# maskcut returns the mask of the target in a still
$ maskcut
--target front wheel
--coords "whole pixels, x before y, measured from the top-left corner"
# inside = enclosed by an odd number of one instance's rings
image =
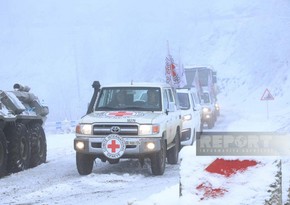
[[[31,152],[30,167],[34,167],[39,165],[45,162],[46,161],[47,149],[46,137],[42,126],[41,125],[37,123],[32,125],[31,126],[29,130],[30,137],[31,141]]]
[[[152,174],[155,175],[163,175],[165,170],[166,153],[166,149],[167,149],[166,143],[164,139],[162,139],[161,142],[161,150],[156,153],[154,153],[151,157],[151,166]]]
[[[2,130],[0,130],[0,177],[4,176],[6,174],[7,158],[7,145],[6,138]]]
[[[176,134],[174,140],[175,145],[173,146],[175,147],[173,147],[167,151],[167,159],[169,164],[177,164],[178,162],[178,158],[181,145],[180,144],[180,134],[178,130],[177,129]]]
[[[15,125],[10,125],[12,126],[7,127],[7,131],[5,128],[6,137],[7,135],[8,145],[8,168],[9,172],[15,173],[26,169],[29,168],[30,159],[31,155],[31,145],[29,137],[26,126],[24,124],[20,123],[16,123]]]
[[[81,175],[87,175],[92,173],[93,165],[95,159],[94,156],[86,154],[76,152],[76,162],[78,173]]]

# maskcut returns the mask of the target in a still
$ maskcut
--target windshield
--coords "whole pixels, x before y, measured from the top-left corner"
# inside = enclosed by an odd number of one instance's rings
[[[141,87],[107,87],[102,89],[99,95],[95,108],[96,111],[120,110],[146,111],[162,111],[161,100],[161,93],[160,88],[150,87],[151,88]]]
[[[190,109],[190,106],[189,97],[187,93],[177,93],[179,103],[181,110],[186,110]]]
[[[203,93],[202,98],[205,104],[206,103],[210,103],[210,98],[209,93]]]

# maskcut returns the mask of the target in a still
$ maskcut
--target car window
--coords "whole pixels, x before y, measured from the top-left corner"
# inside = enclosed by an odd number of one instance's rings
[[[163,98],[164,108],[167,109],[168,109],[169,103],[167,93],[165,89],[163,92]]]
[[[190,109],[190,105],[189,96],[187,93],[177,93],[177,95],[180,107],[182,110],[186,110]]]
[[[205,104],[206,103],[210,103],[210,98],[209,93],[203,93],[202,98]]]
[[[192,94],[190,95],[192,100],[193,107],[194,109],[196,105],[195,104],[194,95]]]
[[[167,90],[169,102],[174,102],[173,95],[171,89],[165,89]]]
[[[147,111],[162,111],[161,100],[161,89],[158,87],[107,87],[103,88],[99,94],[95,108],[96,111],[119,110],[126,110]],[[150,98],[147,98],[149,94]]]

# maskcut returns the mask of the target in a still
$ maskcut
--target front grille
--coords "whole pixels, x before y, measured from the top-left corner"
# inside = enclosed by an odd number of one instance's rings
[[[96,135],[107,135],[111,134],[126,135],[138,135],[138,126],[136,125],[122,125],[124,124],[118,125],[114,124],[104,125],[105,124],[100,125],[98,124],[93,126],[93,134]],[[118,133],[114,133],[111,131],[112,127],[114,127],[116,126],[120,128],[120,131]]]

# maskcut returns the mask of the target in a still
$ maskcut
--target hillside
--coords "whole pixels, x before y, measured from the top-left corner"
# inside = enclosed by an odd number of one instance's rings
[[[49,121],[68,119],[78,119],[84,114],[92,93],[91,85],[94,80],[98,80],[102,83],[132,81],[163,81],[165,58],[167,51],[166,41],[169,41],[171,53],[177,62],[179,55],[185,65],[212,65],[218,72],[220,87],[220,102],[224,108],[244,113],[265,114],[265,102],[261,102],[260,99],[265,89],[269,89],[276,99],[269,103],[271,116],[281,120],[281,124],[287,126],[289,121],[286,117],[289,113],[290,94],[286,91],[290,84],[290,75],[289,62],[290,44],[288,36],[290,32],[290,3],[282,0],[278,1],[270,0],[265,2],[261,0],[252,2],[243,0],[231,2],[224,0],[218,2],[209,0],[200,2],[187,0],[177,2],[172,0],[164,2],[151,0],[140,2],[129,0],[122,1],[112,0],[101,2],[90,0],[83,2],[75,0],[61,2],[56,0],[41,2],[30,0],[24,2],[15,0],[0,2],[0,65],[3,77],[1,90],[10,90],[15,82],[30,86],[35,93],[49,105],[50,109]]]

